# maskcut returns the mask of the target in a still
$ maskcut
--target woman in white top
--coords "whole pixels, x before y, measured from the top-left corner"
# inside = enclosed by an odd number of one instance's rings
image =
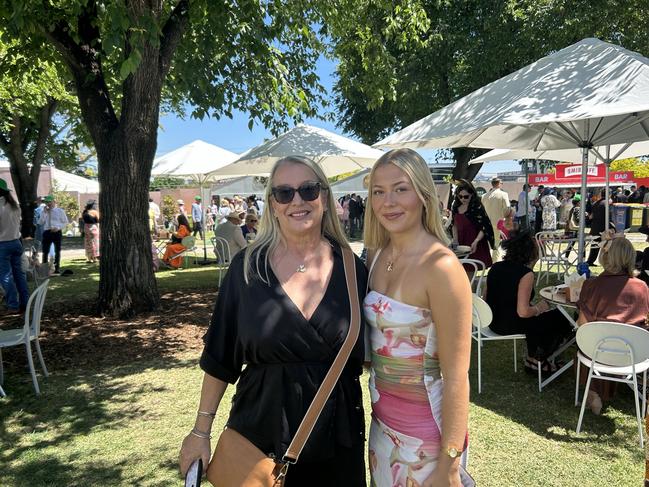
[[[364,301],[365,316],[370,327],[371,368],[370,389],[373,413],[369,445],[369,460],[373,487],[387,487],[406,485],[439,486],[460,486],[466,478],[460,466],[460,455],[466,447],[469,394],[468,372],[470,359],[472,307],[470,285],[460,262],[448,247],[449,240],[444,230],[432,177],[424,160],[412,149],[401,149],[388,152],[377,161],[370,174],[370,189],[365,219],[365,244],[369,251],[370,275],[369,292]]]
[[[6,309],[0,311],[0,315],[17,314],[25,311],[29,297],[25,274],[22,270],[21,264],[23,249],[20,239],[20,229],[21,213],[20,208],[8,189],[5,179],[0,179],[0,281],[5,293]]]

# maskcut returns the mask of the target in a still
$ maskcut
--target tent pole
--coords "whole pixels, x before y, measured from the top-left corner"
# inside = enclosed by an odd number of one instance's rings
[[[581,186],[581,201],[579,219],[578,252],[578,263],[583,263],[585,256],[585,216],[586,204],[588,196],[587,189],[587,178],[588,164],[589,144],[588,140],[589,126],[589,120],[585,120],[584,135],[583,142],[580,144],[582,149],[582,163]]]
[[[606,147],[605,170],[605,187],[606,191],[605,196],[605,214],[606,230],[608,230],[610,226],[609,222],[610,212],[610,184],[609,180],[611,159],[610,154],[610,144]]]
[[[525,212],[525,223],[526,229],[530,229],[529,212],[529,192],[526,190],[529,186],[529,168],[528,161],[524,159],[524,167],[525,181],[524,192],[525,194],[524,198]]]

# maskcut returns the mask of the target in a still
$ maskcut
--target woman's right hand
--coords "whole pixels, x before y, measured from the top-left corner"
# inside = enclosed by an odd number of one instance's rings
[[[200,438],[190,433],[183,440],[179,456],[179,465],[181,474],[183,478],[185,477],[188,469],[195,460],[202,459],[203,467],[203,473],[205,473],[209,464],[211,451],[210,440],[206,438]]]

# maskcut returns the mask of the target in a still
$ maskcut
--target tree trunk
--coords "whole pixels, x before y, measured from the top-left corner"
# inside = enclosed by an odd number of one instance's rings
[[[160,300],[153,268],[150,233],[148,226],[148,191],[151,167],[156,148],[156,134],[138,137],[138,141],[132,140],[118,129],[106,144],[98,145],[99,177],[101,188],[99,204],[101,218],[100,223],[100,276],[98,310],[100,314],[127,317],[157,308]]]

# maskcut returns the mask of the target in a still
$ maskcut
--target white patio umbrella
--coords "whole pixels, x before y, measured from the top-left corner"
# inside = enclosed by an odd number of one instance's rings
[[[300,124],[290,130],[247,151],[236,161],[211,173],[214,177],[256,175],[268,176],[274,163],[279,159],[292,155],[299,155],[306,156],[314,160],[323,170],[327,177],[334,176],[353,171],[371,167],[377,159],[383,155],[383,151],[378,150],[359,142],[321,128]]]
[[[200,140],[196,140],[155,159],[152,170],[152,176],[165,176],[182,178],[194,180],[198,184],[202,201],[206,201],[204,191],[212,179],[211,172],[231,163],[240,156],[237,154]],[[207,261],[206,239],[203,238],[204,261]],[[203,211],[203,223],[205,220],[205,205]]]
[[[529,149],[536,151],[577,148],[582,149],[582,165],[587,166],[589,150],[597,151],[597,147],[649,140],[649,59],[620,47],[595,39],[586,39],[539,60],[511,74],[489,84],[378,142],[375,146],[384,147],[437,148],[462,147]],[[584,211],[580,211],[579,257],[581,261],[584,245]],[[586,169],[582,174],[582,194],[586,194]]]

